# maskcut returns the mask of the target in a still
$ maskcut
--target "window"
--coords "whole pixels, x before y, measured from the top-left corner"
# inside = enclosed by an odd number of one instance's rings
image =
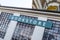
[[[8,26],[8,25],[10,21],[10,20],[7,19],[9,15],[13,15],[12,14],[3,12],[1,12],[0,17],[0,38],[2,38],[3,39],[6,33]]]
[[[31,40],[31,36],[32,36],[35,26],[35,25],[28,24],[24,23],[18,22],[15,29],[12,39],[13,40]],[[30,17],[35,19],[37,18],[34,17]],[[20,16],[22,16],[21,14]],[[23,14],[23,16],[24,16],[24,15]],[[28,17],[28,16],[27,15],[27,17]]]
[[[50,20],[50,19],[47,21],[52,21],[53,23],[53,27],[51,29],[47,29],[47,27],[44,32],[43,40],[60,40],[60,21]]]

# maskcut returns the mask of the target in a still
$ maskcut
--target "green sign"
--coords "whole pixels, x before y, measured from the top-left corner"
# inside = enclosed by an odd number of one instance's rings
[[[36,19],[34,19],[24,16],[15,16],[11,15],[11,17],[10,15],[8,19],[15,21],[17,21],[30,24],[42,27],[51,28],[52,26],[52,22],[44,21]]]

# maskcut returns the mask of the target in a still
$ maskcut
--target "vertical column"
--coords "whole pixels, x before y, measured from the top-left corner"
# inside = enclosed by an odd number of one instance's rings
[[[37,2],[40,10],[41,8],[42,10],[42,5],[41,0],[37,0]]]
[[[37,26],[36,25],[33,33],[32,38],[31,40],[42,40],[43,35],[44,31],[45,28],[43,27]],[[39,20],[47,21],[47,18],[43,17],[38,17],[38,21]]]
[[[16,27],[17,21],[11,21],[9,24],[6,34],[4,40],[11,40],[13,34]],[[16,16],[20,16],[21,15],[17,13],[13,14]]]
[[[37,0],[34,0],[35,4],[37,9],[39,9],[38,3]]]

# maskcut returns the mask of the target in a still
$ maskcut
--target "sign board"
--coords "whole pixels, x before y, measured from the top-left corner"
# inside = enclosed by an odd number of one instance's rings
[[[30,24],[43,27],[50,28],[52,27],[52,22],[44,21],[36,19],[32,19],[31,17],[20,15],[22,16],[14,16],[12,15],[8,17],[8,19],[21,22]]]

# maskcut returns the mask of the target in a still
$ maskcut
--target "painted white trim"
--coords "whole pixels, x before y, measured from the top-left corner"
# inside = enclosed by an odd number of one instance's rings
[[[40,0],[37,0],[39,7],[39,9],[42,9],[42,5]]]
[[[38,0],[34,0],[35,3],[37,8],[39,9],[39,7],[37,1]]]
[[[43,35],[44,31],[45,28],[43,27],[35,26],[34,33],[33,31],[32,39],[30,40],[42,40]],[[42,20],[47,21],[47,18],[45,17],[38,17],[39,20]]]
[[[15,29],[16,27],[17,22],[15,21],[11,21],[9,24],[6,34],[4,40],[11,40],[12,37]],[[13,15],[19,16],[21,16],[17,13],[16,13]]]
[[[47,5],[49,6],[59,6],[59,3],[54,2],[49,4]]]

